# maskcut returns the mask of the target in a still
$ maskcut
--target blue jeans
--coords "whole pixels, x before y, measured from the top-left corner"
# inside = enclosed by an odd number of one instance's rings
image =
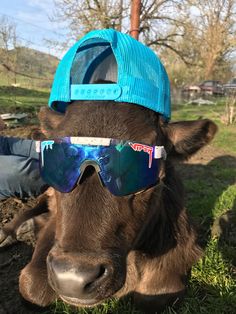
[[[32,196],[37,196],[42,193],[46,189],[46,185],[42,179],[39,172],[39,155],[36,151],[35,146],[35,141],[10,137],[6,137],[0,136],[0,201],[9,197],[13,197],[26,198]]]

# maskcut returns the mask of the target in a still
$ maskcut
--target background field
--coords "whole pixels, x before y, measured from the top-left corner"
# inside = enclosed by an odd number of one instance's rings
[[[188,210],[198,226],[199,232],[199,240],[205,251],[205,255],[193,268],[187,296],[180,309],[168,308],[165,313],[202,313],[236,313],[236,195],[236,125],[227,126],[220,121],[225,109],[225,99],[217,99],[215,105],[198,106],[181,104],[173,106],[173,120],[196,119],[200,117],[213,119],[219,127],[219,132],[211,145],[204,149],[188,162],[177,166],[178,170],[181,174],[186,188],[186,201]],[[36,115],[39,108],[47,103],[48,91],[27,90],[23,88],[7,87],[1,86],[0,91],[0,113],[7,112],[29,112],[29,120],[19,128],[6,130],[3,134],[26,136],[31,126],[37,124]],[[60,302],[43,311],[43,313],[90,313],[95,314],[122,313],[140,313],[132,307],[131,300],[117,301],[113,300],[92,310],[74,310]],[[8,251],[9,257],[16,251]],[[24,309],[23,313],[31,313]],[[14,283],[17,288],[17,278]]]

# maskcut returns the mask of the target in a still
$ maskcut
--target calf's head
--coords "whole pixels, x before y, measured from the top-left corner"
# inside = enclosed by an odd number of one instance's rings
[[[163,224],[169,221],[177,220],[182,201],[180,184],[175,180],[171,164],[174,159],[186,159],[210,141],[216,132],[216,125],[209,120],[202,120],[173,123],[165,123],[157,113],[137,105],[110,101],[77,101],[68,106],[66,113],[62,115],[44,107],[40,114],[41,125],[47,138],[70,136],[103,137],[134,141],[151,145],[163,145],[167,153],[167,160],[161,160],[159,176],[159,181],[157,185],[139,193],[121,197],[112,195],[106,188],[101,185],[96,168],[90,165],[86,167],[79,182],[70,193],[56,192],[57,206],[55,244],[47,256],[48,277],[51,286],[62,299],[68,303],[80,306],[89,306],[94,305],[115,294],[124,287],[132,267],[128,260],[129,252],[137,250],[155,257],[176,245],[175,237],[168,236],[168,246],[166,236],[160,232],[166,229],[156,230],[155,222],[164,218]],[[168,206],[165,202],[168,198],[168,193],[178,196],[178,204],[172,206],[171,218],[168,218]],[[163,198],[164,191],[167,197]]]

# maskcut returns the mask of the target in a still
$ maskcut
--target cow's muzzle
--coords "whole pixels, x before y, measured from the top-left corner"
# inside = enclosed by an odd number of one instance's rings
[[[53,250],[49,254],[47,259],[48,275],[49,283],[59,296],[67,303],[78,306],[92,306],[99,303],[105,299],[110,297],[123,286],[125,279],[125,271],[120,266],[116,267],[115,264],[119,265],[118,263],[114,263],[113,260],[103,255],[97,256],[89,254],[78,254],[66,253],[60,254]]]

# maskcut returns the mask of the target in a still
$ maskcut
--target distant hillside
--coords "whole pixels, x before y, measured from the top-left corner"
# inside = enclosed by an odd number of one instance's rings
[[[9,85],[16,84],[23,87],[34,88],[50,88],[53,78],[59,59],[52,55],[35,50],[30,48],[24,47],[18,47],[18,48],[10,50],[7,55],[3,50],[0,49],[0,85]]]

